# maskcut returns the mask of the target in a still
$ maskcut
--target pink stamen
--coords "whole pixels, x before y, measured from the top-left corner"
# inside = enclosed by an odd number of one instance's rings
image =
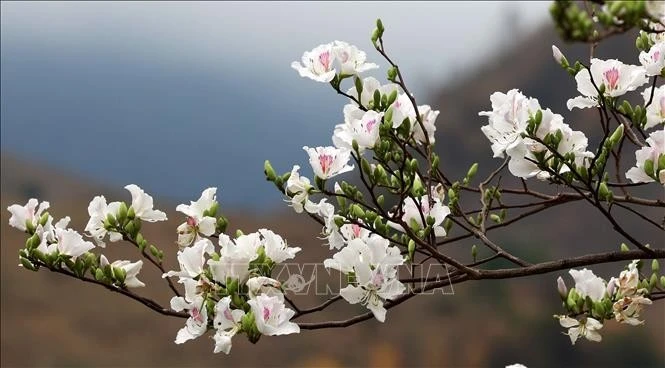
[[[361,227],[359,225],[355,224],[353,224],[352,227],[352,231],[354,235],[355,238],[359,238],[360,236],[361,231]]]
[[[330,64],[330,53],[331,52],[327,51],[322,53],[319,55],[319,61],[322,66],[323,64],[323,66],[325,70],[329,70]]]
[[[334,159],[332,155],[322,154],[319,157],[319,162],[322,169],[323,173],[327,174],[332,164]]]
[[[370,133],[373,128],[376,124],[378,122],[374,119],[367,122],[365,127],[367,132]]]
[[[203,318],[198,308],[194,307],[191,311],[191,317],[196,321],[200,323],[204,322],[203,321]]]
[[[383,275],[379,272],[378,272],[374,275],[373,280],[373,284],[378,287],[382,285],[384,281],[384,279]]]
[[[608,83],[606,87],[610,90],[612,90],[616,89],[618,80],[619,80],[619,73],[618,69],[614,68],[613,68],[609,70],[608,70],[603,73],[604,77],[607,82]]]
[[[267,307],[264,307],[263,312],[263,318],[264,320],[268,320],[270,318],[271,312]]]
[[[192,217],[187,217],[187,219],[186,221],[188,225],[192,227],[196,227],[197,223],[196,219]]]

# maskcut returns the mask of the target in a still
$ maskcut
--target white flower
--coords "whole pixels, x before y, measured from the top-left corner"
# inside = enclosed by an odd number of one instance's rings
[[[260,229],[259,232],[263,238],[263,242],[265,254],[275,263],[280,263],[288,259],[295,258],[296,254],[302,249],[299,247],[289,247],[283,239],[282,237],[267,229]]]
[[[340,230],[335,221],[336,214],[334,205],[327,203],[327,198],[322,198],[319,203],[313,204],[308,208],[305,209],[310,213],[318,215],[323,219],[324,227],[322,232],[324,236],[328,241],[330,249],[338,249],[343,247],[345,243],[345,239],[340,232]]]
[[[296,213],[302,213],[304,206],[307,206],[309,193],[309,191],[312,187],[308,178],[299,175],[298,171],[301,166],[294,165],[288,180],[287,179],[285,194],[291,196],[291,205]]]
[[[379,128],[383,114],[372,110],[364,112],[353,105],[349,104],[344,107],[345,123],[336,125],[332,140],[336,148],[351,150],[354,139],[358,146],[360,152],[362,152],[367,148],[373,148],[379,137]]]
[[[360,50],[355,46],[342,41],[334,41],[333,50],[335,54],[336,60],[340,65],[340,74],[351,75],[358,74],[373,69],[378,68],[377,64],[366,62],[366,53]]]
[[[143,287],[146,285],[138,279],[137,276],[141,269],[143,264],[142,260],[137,260],[139,261],[133,263],[127,260],[117,260],[112,263],[110,267],[123,269],[126,273],[124,284],[129,288]]]
[[[343,273],[354,272],[356,284],[351,284],[340,290],[340,295],[351,304],[361,304],[367,307],[380,322],[384,322],[386,311],[383,305],[384,300],[393,299],[404,292],[405,287],[397,278],[397,267],[405,262],[398,248],[389,246],[390,242],[378,235],[374,234],[366,242],[359,238],[351,240],[347,246],[337,253],[332,258],[324,261],[325,267],[336,269]]]
[[[642,51],[639,55],[639,60],[642,65],[645,69],[647,76],[660,76],[665,65],[665,42],[658,42],[653,45],[648,52]]]
[[[639,284],[639,272],[637,268],[637,261],[634,261],[629,264],[628,269],[621,272],[618,280],[615,281],[616,285],[618,288],[618,296],[633,296],[637,291]]]
[[[392,111],[392,125],[395,129],[399,127],[403,124],[405,119],[409,119],[410,123],[413,129],[413,123],[416,118],[415,110],[413,104],[406,93],[401,93],[393,103],[390,108]]]
[[[132,198],[131,209],[133,209],[136,217],[142,220],[150,222],[164,221],[167,220],[166,214],[161,211],[153,209],[153,198],[136,185],[131,184],[124,187],[131,193]]]
[[[105,247],[104,239],[107,233],[109,234],[109,240],[112,242],[116,242],[122,240],[122,236],[120,233],[113,231],[107,231],[105,227],[104,222],[109,214],[116,218],[120,206],[120,202],[114,202],[107,204],[106,200],[104,196],[95,196],[88,206],[88,213],[90,218],[86,226],[85,230],[90,237],[93,237],[98,246]]]
[[[651,97],[652,89],[648,87],[643,93],[644,102],[645,106],[651,101],[650,105],[646,107],[646,115],[647,121],[644,127],[645,130],[659,125],[665,124],[665,85],[661,85],[653,90],[653,98]]]
[[[573,345],[581,335],[583,337],[590,341],[600,342],[602,340],[602,336],[597,331],[601,329],[604,326],[597,320],[588,316],[585,321],[579,321],[576,319],[565,316],[558,316],[561,326],[568,329],[567,335],[569,336]]]
[[[542,114],[542,121],[534,135],[538,138],[544,141],[548,134],[557,134],[560,132],[562,138],[555,150],[563,156],[573,153],[575,158],[574,163],[578,166],[587,165],[588,159],[593,157],[593,153],[586,151],[588,140],[584,133],[572,130],[569,125],[565,124],[561,115],[552,113],[550,109],[540,110]],[[531,138],[524,138],[516,144],[510,146],[505,150],[510,158],[509,165],[509,171],[514,175],[525,179],[530,178],[535,176],[543,180],[548,179],[550,175],[547,171],[541,170],[536,163],[536,153],[548,151],[546,146]],[[570,171],[569,165],[564,164],[557,172],[564,173]]]
[[[300,333],[300,328],[296,323],[288,321],[295,315],[294,311],[285,307],[284,302],[277,297],[262,294],[248,301],[254,315],[257,329],[264,335],[274,336],[275,335],[283,335],[295,333]]]
[[[382,95],[390,95],[394,91],[398,90],[398,86],[396,84],[392,84],[382,85],[376,78],[372,77],[368,77],[363,79],[362,84],[362,91],[359,97],[355,85],[347,91],[347,94],[356,98],[360,102],[363,107],[370,108],[370,102],[373,102],[374,98],[374,94],[377,89]]]
[[[357,224],[343,224],[339,230],[342,236],[348,241],[355,239],[361,239],[365,241],[369,238],[370,234],[369,230]]]
[[[336,71],[334,67],[334,61],[335,57],[332,43],[318,46],[312,50],[304,53],[301,60],[302,64],[296,61],[292,62],[291,67],[297,71],[301,77],[306,77],[319,82],[330,82],[335,77]]]
[[[31,198],[24,207],[17,204],[10,205],[7,209],[12,215],[9,220],[9,225],[17,229],[25,232],[27,229],[26,225],[29,223],[33,230],[38,226],[41,215],[44,211],[49,208],[50,204],[46,201],[39,203],[37,199]]]
[[[178,331],[175,341],[176,344],[181,344],[189,340],[194,339],[204,334],[207,330],[208,317],[204,299],[200,294],[193,298],[191,303],[186,300],[182,297],[173,297],[171,300],[171,309],[178,312],[186,309],[190,316],[187,320],[185,326]]]
[[[249,275],[249,264],[258,257],[258,249],[261,245],[261,241],[259,233],[251,233],[246,235],[242,235],[238,237],[233,241],[226,234],[220,234],[219,243],[222,247],[220,254],[220,259],[217,261],[211,259],[207,262],[211,269],[214,280],[222,283],[226,283],[228,278],[235,279],[243,283]]]
[[[606,285],[603,279],[595,275],[592,271],[585,268],[582,270],[577,270],[571,269],[569,272],[575,282],[575,288],[582,298],[589,296],[593,302],[597,302],[603,299],[606,291]]]
[[[213,322],[216,332],[214,336],[215,344],[214,353],[224,352],[225,354],[229,354],[232,346],[232,338],[241,328],[241,321],[245,314],[244,310],[238,309],[230,309],[231,298],[227,296],[218,301],[215,306],[215,316]]]
[[[659,170],[659,162],[665,154],[665,126],[663,129],[652,132],[646,141],[647,145],[635,152],[636,160],[636,166],[630,169],[626,173],[626,177],[633,182],[654,182],[657,177],[661,184],[665,184],[664,175],[662,174],[665,170]],[[647,160],[651,162],[651,167],[648,173],[646,170],[650,168],[644,166]]]
[[[529,118],[539,110],[541,109],[537,100],[532,98],[528,98],[516,89],[512,89],[506,93],[496,92],[491,95],[492,111],[485,111],[479,112],[479,116],[487,116],[489,124],[480,128],[492,144],[493,157],[498,158],[503,158],[506,150],[520,144],[522,140],[521,134],[525,132]]]
[[[418,111],[421,117],[423,125],[427,134],[428,139],[430,144],[433,144],[435,141],[435,135],[436,129],[435,122],[440,112],[437,110],[432,110],[429,105],[418,106]],[[422,129],[420,125],[417,120],[412,122],[413,134],[415,139],[419,142],[425,144],[427,141]]]
[[[418,202],[413,198],[409,197],[405,199],[402,205],[402,212],[403,210],[402,220],[414,230],[419,230],[424,228],[423,217],[426,221],[428,216],[434,219],[433,229],[436,236],[441,237],[446,235],[446,231],[442,225],[445,219],[450,213],[450,209],[442,203],[438,197],[433,197],[431,205],[428,195],[423,195]],[[404,231],[403,226],[389,221],[388,225],[400,231]]]
[[[623,297],[613,304],[613,308],[615,319],[618,322],[628,324],[634,326],[639,325],[644,323],[644,321],[639,320],[639,316],[644,306],[652,304],[651,300],[640,295],[633,296],[627,296]]]
[[[209,215],[204,215],[204,212],[208,211],[217,206],[216,195],[216,187],[211,187],[203,191],[200,198],[195,202],[191,200],[190,205],[181,204],[176,207],[176,211],[179,211],[187,216],[187,220],[178,227],[178,244],[182,247],[189,245],[199,237],[199,233],[204,236],[210,236],[215,233],[216,221],[215,217]]]
[[[568,295],[568,290],[566,285],[562,277],[559,276],[557,279],[557,289],[561,297],[565,299]]]
[[[179,251],[178,252],[177,257],[180,267],[180,271],[170,271],[162,275],[163,278],[167,277],[176,276],[183,278],[188,278],[192,279],[198,277],[203,271],[206,259],[206,254],[211,254],[214,250],[214,246],[210,240],[205,238],[197,241],[193,246],[185,248]]]
[[[598,99],[598,92],[592,82],[591,77],[599,89],[603,84],[605,88],[604,96],[609,97],[617,97],[623,95],[627,92],[636,90],[636,89],[649,81],[646,75],[646,70],[641,66],[627,65],[615,59],[605,60],[595,58],[591,59],[590,73],[588,69],[583,69],[578,72],[575,77],[578,90],[582,95],[568,100],[567,107],[571,110],[574,108],[585,108],[599,106]]]
[[[305,146],[302,148],[309,154],[309,160],[315,175],[322,179],[328,179],[340,174],[353,170],[354,166],[348,164],[351,157],[351,151],[347,149],[339,149],[331,146],[325,147],[320,147],[312,148]]]

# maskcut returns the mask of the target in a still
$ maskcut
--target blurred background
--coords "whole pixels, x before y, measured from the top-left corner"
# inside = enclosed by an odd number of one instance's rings
[[[344,101],[326,85],[301,78],[289,65],[314,46],[338,39],[357,45],[382,67],[370,74],[382,80],[387,66],[371,48],[369,37],[378,16],[386,24],[385,43],[421,104],[427,103],[439,110],[437,144],[444,169],[453,177],[462,177],[471,163],[480,161],[481,175],[496,167],[477,112],[490,109],[489,94],[517,88],[564,116],[574,129],[588,131],[593,143],[594,115],[565,109],[565,100],[576,95],[574,81],[551,60],[551,44],[558,44],[570,60],[589,58],[587,45],[566,45],[556,37],[545,2],[1,2],[1,208],[35,197],[50,201],[55,218],[70,215],[81,230],[87,221],[86,205],[94,195],[103,194],[112,201],[129,198],[121,187],[135,182],[155,197],[156,207],[169,213],[169,223],[146,226],[146,235],[167,250],[167,265],[175,265],[175,226],[183,221],[174,211],[176,204],[197,199],[203,188],[218,186],[218,199],[233,228],[249,232],[267,226],[304,249],[299,261],[316,263],[330,254],[316,237],[319,227],[286,207],[280,194],[263,178],[263,161],[269,158],[279,173],[297,164],[308,168],[304,146],[329,145],[333,126],[341,122]],[[17,267],[17,250],[24,243],[23,235],[7,226],[8,212],[3,210],[1,230],[2,366],[214,366],[222,365],[327,366],[503,366],[517,361],[530,366],[656,366],[665,363],[664,303],[649,307],[645,326],[629,327],[606,323],[601,345],[583,341],[572,347],[551,315],[561,313],[554,280],[565,272],[531,278],[455,286],[453,295],[422,296],[389,311],[386,324],[371,321],[341,330],[305,331],[298,336],[264,337],[254,347],[240,335],[230,356],[213,355],[210,336],[179,346],[171,342],[184,321],[157,315],[132,301],[48,272],[31,273]],[[511,231],[495,235],[511,250],[537,260],[618,248],[620,241],[598,215],[578,205],[569,205],[528,220]],[[626,35],[600,46],[597,54],[637,64],[633,35]],[[361,310],[356,307],[338,305],[316,319],[343,319]],[[104,252],[114,258],[135,256],[128,247],[113,245]],[[167,304],[168,289],[161,284],[144,292]],[[637,223],[625,222],[646,236],[662,244],[662,237]],[[622,264],[595,267],[604,278],[618,273]],[[159,284],[159,275],[145,266],[145,282]],[[302,297],[300,305],[317,305],[317,297]],[[466,242],[454,250],[469,254]],[[603,229],[590,237],[589,227]]]

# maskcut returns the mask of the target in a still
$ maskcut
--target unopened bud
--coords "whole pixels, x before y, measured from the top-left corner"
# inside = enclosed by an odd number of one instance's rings
[[[562,277],[558,277],[557,282],[557,289],[562,299],[565,300],[568,296],[568,290],[566,285]]]
[[[570,65],[569,64],[566,58],[557,46],[553,45],[552,44],[552,49],[554,60],[560,65],[565,68],[566,68]]]

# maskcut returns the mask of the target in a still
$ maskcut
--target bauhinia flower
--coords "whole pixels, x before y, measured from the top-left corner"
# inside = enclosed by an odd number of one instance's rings
[[[594,84],[600,89],[604,85],[604,97],[617,97],[623,95],[629,91],[633,91],[648,82],[645,68],[641,66],[627,65],[615,59],[605,60],[595,58],[591,60],[590,73],[588,69],[583,69],[578,72],[575,77],[578,90],[582,95],[568,100],[567,107],[571,110],[574,108],[586,108],[599,106],[598,95],[599,93]]]
[[[606,291],[606,284],[603,279],[595,275],[592,271],[585,268],[582,270],[577,270],[571,269],[569,272],[575,282],[575,288],[582,298],[590,297],[592,301],[597,302],[603,299]]]
[[[136,217],[142,220],[150,222],[164,221],[167,220],[166,214],[161,211],[153,209],[153,198],[136,185],[131,184],[124,187],[131,193],[132,199],[130,210],[134,211]]]
[[[485,111],[479,112],[479,116],[487,116],[489,124],[481,128],[482,131],[490,141],[492,143],[491,147],[495,158],[503,158],[507,149],[512,148],[521,143],[522,139],[521,135],[526,131],[528,121],[531,116],[541,109],[537,99],[528,98],[516,89],[512,89],[506,93],[496,92],[491,95],[492,111]]]
[[[256,327],[261,334],[270,336],[291,334],[300,332],[300,328],[296,323],[289,321],[296,313],[292,310],[285,307],[284,301],[276,296],[269,296],[265,294],[261,294],[247,302],[250,306],[255,318]]]
[[[431,145],[435,142],[435,136],[436,128],[435,123],[438,116],[440,112],[437,110],[432,110],[429,105],[418,106],[418,111],[421,117],[423,125],[427,134],[427,139],[421,127],[420,123],[416,121],[412,122],[413,135],[416,140],[417,141],[423,144],[427,143],[428,140]]]
[[[584,337],[590,341],[600,342],[602,340],[602,336],[598,332],[603,326],[601,322],[593,318],[589,317],[581,321],[567,316],[558,316],[561,326],[568,329],[567,335],[569,336],[573,346],[579,337]]]
[[[296,61],[292,62],[291,67],[297,71],[301,77],[306,77],[316,81],[326,83],[332,81],[336,74],[336,71],[334,67],[334,59],[335,57],[332,44],[324,44],[316,47],[310,51],[304,53],[301,59],[301,63]]]
[[[199,238],[199,234],[206,236],[210,236],[215,233],[216,219],[214,216],[210,216],[210,210],[216,211],[218,203],[216,200],[216,192],[217,188],[212,187],[206,189],[202,192],[201,197],[195,202],[191,200],[190,205],[181,204],[176,207],[176,211],[179,211],[187,216],[186,221],[177,227],[178,237],[178,244],[182,247],[187,246]]]
[[[57,227],[59,228],[55,228],[55,242],[50,244],[47,236],[43,236],[40,244],[37,249],[46,254],[51,254],[56,251],[60,254],[70,256],[74,260],[95,247],[93,243],[84,240],[81,234],[72,229],[66,229]]]
[[[264,252],[273,262],[280,263],[288,259],[293,259],[301,249],[300,247],[289,247],[282,237],[267,229],[260,229],[259,232],[263,240]]]
[[[322,232],[329,245],[330,249],[340,249],[346,244],[346,240],[342,234],[335,220],[336,214],[334,205],[327,203],[327,198],[322,198],[319,203],[313,204],[308,208],[305,209],[310,213],[321,217],[324,223],[324,227]]]
[[[347,274],[353,272],[355,276],[355,282],[340,290],[340,295],[351,304],[361,304],[367,307],[381,323],[385,321],[386,310],[383,305],[385,300],[393,299],[404,292],[405,287],[397,278],[397,267],[403,264],[404,260],[398,248],[389,246],[390,241],[378,235],[371,235],[366,242],[359,238],[351,240],[348,245],[330,259],[324,260],[324,265],[328,268],[333,268]]]
[[[635,152],[636,160],[636,166],[629,169],[626,173],[626,177],[634,183],[643,182],[652,182],[656,180],[665,185],[665,128],[652,132],[646,141],[647,145]]]
[[[370,104],[374,99],[374,94],[377,89],[381,95],[390,95],[394,91],[398,91],[398,86],[395,84],[390,84],[382,85],[376,78],[372,77],[368,77],[363,79],[362,84],[362,91],[359,97],[356,87],[354,86],[347,91],[347,94],[356,98],[360,103],[364,107],[369,109],[371,107]]]
[[[290,203],[296,213],[302,213],[304,207],[308,207],[309,199],[309,192],[312,187],[308,178],[301,176],[298,172],[301,166],[294,165],[286,185],[285,194],[291,197]]]
[[[644,127],[645,130],[660,125],[665,124],[665,85],[661,85],[653,90],[653,97],[652,94],[652,88],[647,88],[643,93],[643,97],[646,108],[646,115],[647,121]]]
[[[117,260],[110,264],[105,256],[101,254],[100,259],[100,266],[104,267],[109,264],[112,268],[122,269],[125,273],[124,285],[129,288],[143,287],[146,285],[140,281],[137,277],[141,269],[143,264],[142,260],[138,260],[137,262],[131,262],[127,260]]]
[[[383,114],[372,110],[364,112],[353,105],[345,105],[345,123],[336,126],[332,139],[334,144],[338,148],[351,150],[353,140],[358,146],[358,150],[362,153],[365,149],[374,147],[379,137],[379,128]],[[355,111],[361,112],[359,115]],[[352,112],[347,110],[355,110]]]
[[[232,346],[232,338],[241,328],[241,321],[245,314],[244,310],[231,308],[231,298],[227,296],[217,302],[214,309],[215,316],[213,322],[216,332],[213,338],[215,341],[214,353],[224,352],[225,354],[229,354]]]
[[[175,341],[176,344],[181,344],[189,340],[194,339],[204,334],[207,330],[208,318],[207,313],[207,309],[205,305],[205,299],[200,295],[196,295],[191,302],[182,297],[173,297],[170,303],[173,310],[178,312],[184,310],[188,312],[190,316],[187,320],[185,326],[178,331]]]
[[[342,41],[335,41],[333,45],[333,50],[337,61],[340,65],[340,74],[347,75],[354,75],[373,69],[378,68],[377,64],[366,62],[367,57],[365,52],[360,50],[355,46]]]
[[[193,246],[185,248],[179,251],[178,252],[177,257],[180,267],[180,271],[171,271],[164,273],[162,277],[168,277],[177,276],[181,278],[188,278],[193,279],[199,276],[203,271],[206,259],[206,255],[210,254],[214,251],[214,247],[212,243],[209,239],[199,239]]]
[[[104,239],[108,233],[110,242],[116,242],[122,240],[122,233],[107,230],[105,226],[105,221],[109,215],[116,217],[120,206],[120,202],[114,202],[107,204],[105,196],[95,196],[88,206],[88,213],[90,218],[86,226],[85,230],[89,236],[93,237],[98,246],[105,247]]]
[[[21,231],[27,231],[27,226],[31,227],[33,232],[39,223],[42,213],[49,208],[50,204],[45,201],[40,203],[37,199],[31,198],[24,207],[17,204],[10,205],[7,209],[12,215],[9,220],[9,225]]]
[[[613,304],[613,310],[616,321],[634,326],[639,325],[645,322],[639,319],[639,316],[644,306],[652,304],[651,300],[640,295],[634,295],[632,296],[626,296],[621,298]]]
[[[274,279],[268,277],[262,276],[254,277],[248,279],[246,283],[248,291],[248,296],[252,299],[259,295],[264,294],[270,296],[275,296],[283,300],[284,296],[281,290],[282,284],[278,281]]]
[[[648,52],[642,51],[639,56],[639,60],[645,70],[647,76],[660,76],[665,66],[665,42],[658,42],[653,45]]]
[[[219,242],[221,249],[219,260],[210,259],[207,263],[211,268],[213,279],[221,283],[226,283],[228,278],[244,282],[250,274],[249,263],[259,257],[257,252],[261,244],[261,239],[259,233],[242,234],[234,240],[224,234],[220,234]]]
[[[351,157],[351,151],[347,149],[341,149],[329,146],[312,148],[305,146],[302,148],[309,154],[309,161],[316,176],[322,179],[328,179],[340,174],[353,170],[354,166],[348,164]]]
[[[617,287],[618,287],[617,291],[619,296],[633,296],[637,291],[639,284],[639,272],[637,268],[637,261],[634,261],[629,264],[628,269],[621,272],[619,276],[619,279],[615,281]]]
[[[419,230],[424,228],[423,217],[426,221],[429,216],[434,219],[433,227],[434,233],[438,238],[446,235],[446,231],[442,225],[445,219],[450,213],[450,209],[444,205],[439,197],[434,196],[430,202],[429,196],[425,195],[417,200],[411,197],[407,197],[402,204],[402,208],[403,214],[401,220],[414,230]],[[403,226],[389,221],[388,225],[400,231],[404,231]]]
[[[332,81],[336,74],[351,75],[360,73],[371,69],[378,68],[378,65],[366,62],[366,54],[354,46],[342,41],[335,41],[334,43],[330,43],[318,46],[312,50],[304,53],[300,62],[294,61],[290,66],[298,71],[301,77],[306,77],[319,82],[328,82]]]

